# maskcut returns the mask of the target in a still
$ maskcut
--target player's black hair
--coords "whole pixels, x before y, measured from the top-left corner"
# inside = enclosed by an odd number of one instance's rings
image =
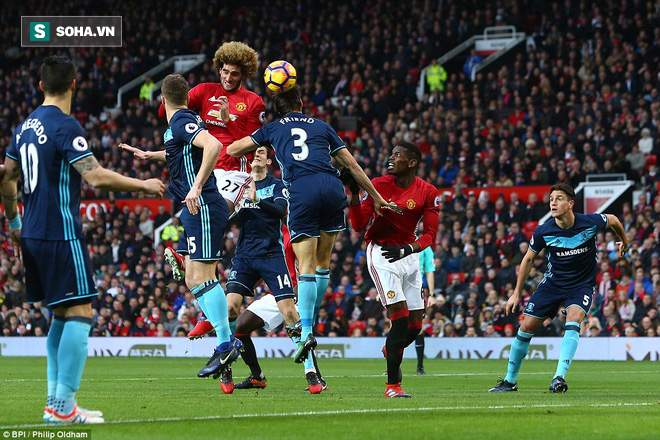
[[[573,189],[570,185],[563,183],[558,183],[556,184],[555,184],[551,187],[550,192],[551,193],[555,191],[560,191],[565,193],[569,201],[571,201],[575,199],[575,193]]]
[[[277,112],[280,116],[284,116],[289,113],[294,112],[298,112],[302,110],[301,105],[302,92],[300,86],[296,85],[293,88],[287,91],[278,93],[273,96],[274,105]]]
[[[72,83],[75,78],[75,68],[70,58],[62,56],[49,56],[45,58],[41,67],[41,81],[44,93],[48,95],[61,95],[66,93],[70,88]]]
[[[405,149],[407,156],[409,160],[417,160],[418,166],[421,161],[421,152],[419,148],[416,144],[407,141],[403,141],[395,145]]]
[[[171,74],[166,76],[162,83],[161,92],[169,104],[177,106],[186,106],[188,101],[189,83],[179,74]]]

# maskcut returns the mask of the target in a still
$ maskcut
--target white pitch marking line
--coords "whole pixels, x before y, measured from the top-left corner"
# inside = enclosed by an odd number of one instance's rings
[[[134,419],[105,421],[105,424],[149,423],[166,422],[196,421],[217,420],[224,420],[263,417],[288,417],[363,414],[371,414],[387,412],[449,411],[514,409],[539,408],[591,407],[595,408],[612,407],[624,407],[657,406],[658,402],[640,402],[636,403],[586,404],[547,404],[525,405],[509,405],[458,407],[433,407],[411,408],[389,408],[346,410],[317,411],[301,412],[277,413],[249,414],[225,415],[190,417],[156,418],[152,419]],[[64,425],[45,424],[33,424],[0,426],[0,430],[45,427],[60,427]]]
[[[198,380],[201,378],[193,377],[141,377],[137,378],[83,378],[82,381],[143,381],[166,380]],[[477,376],[491,376],[496,377],[499,373],[485,372],[479,373],[443,373],[427,374],[426,377],[454,377]],[[384,376],[384,374],[376,374],[372,375],[323,375],[324,378],[378,378]],[[599,374],[658,374],[659,371],[610,371],[608,372],[596,372]],[[20,379],[0,379],[0,383],[17,382],[44,382],[48,379],[43,378],[35,379]],[[548,372],[529,372],[525,373],[520,373],[520,376],[533,375],[552,375]],[[303,377],[302,375],[288,375],[284,376],[272,376],[276,378],[288,379]],[[594,373],[588,371],[580,372],[572,371],[570,375],[589,374]],[[412,373],[410,377],[416,377]]]

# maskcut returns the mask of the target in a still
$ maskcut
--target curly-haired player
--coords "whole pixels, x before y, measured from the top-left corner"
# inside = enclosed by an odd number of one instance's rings
[[[213,64],[220,74],[220,83],[200,83],[189,91],[188,108],[200,114],[210,133],[225,146],[252,133],[264,124],[265,106],[262,99],[256,94],[246,89],[242,84],[244,80],[255,75],[259,65],[258,53],[249,46],[241,42],[232,41],[222,44],[214,54]],[[223,146],[214,170],[215,177],[220,193],[228,203],[230,215],[240,208],[239,204],[246,196],[251,185],[250,170],[251,154],[236,158],[227,155]]]
[[[220,141],[223,146],[213,171],[219,192],[226,201],[231,215],[240,209],[241,202],[247,198],[252,181],[250,174],[253,153],[236,158],[227,155],[225,146],[250,134],[262,126],[265,115],[265,106],[260,96],[242,86],[243,81],[255,75],[258,69],[259,61],[257,52],[249,46],[241,42],[232,41],[224,43],[216,50],[213,60],[214,67],[219,71],[220,83],[201,83],[189,90],[188,108],[195,111],[201,116],[211,135]],[[165,258],[172,266],[175,279],[183,279],[185,270],[182,257],[170,247],[165,250]],[[190,339],[200,337],[212,330],[212,326],[203,318],[189,334]]]

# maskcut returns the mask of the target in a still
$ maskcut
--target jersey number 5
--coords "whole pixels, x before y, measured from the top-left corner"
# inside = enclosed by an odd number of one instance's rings
[[[297,137],[297,139],[294,139],[294,147],[298,147],[302,150],[298,153],[292,153],[293,158],[298,161],[302,161],[306,159],[309,154],[309,150],[308,146],[305,142],[307,138],[307,134],[306,131],[300,128],[292,128],[291,133],[292,137]]]
[[[27,144],[23,143],[19,149],[24,183],[24,193],[31,194],[36,188],[38,181],[38,171],[39,159],[36,147],[33,143]]]

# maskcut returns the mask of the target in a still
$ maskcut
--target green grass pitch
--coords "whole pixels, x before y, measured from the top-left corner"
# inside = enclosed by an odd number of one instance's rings
[[[270,383],[264,390],[236,390],[233,395],[223,395],[216,380],[195,378],[205,359],[159,358],[89,358],[77,399],[82,406],[104,411],[107,424],[81,427],[90,430],[92,439],[257,439],[438,439],[643,439],[660,438],[660,364],[656,362],[574,362],[567,378],[570,390],[562,396],[547,392],[557,362],[533,360],[525,362],[519,379],[520,392],[499,394],[485,392],[505,373],[506,361],[426,359],[427,376],[415,376],[415,361],[405,360],[403,387],[413,399],[384,399],[385,360],[321,359],[320,364],[330,389],[317,396],[303,391],[306,386],[301,367],[288,359],[264,359],[262,365]],[[1,358],[0,436],[8,428],[40,429],[46,390],[44,358]],[[249,372],[240,359],[234,367],[234,380],[241,381]]]

